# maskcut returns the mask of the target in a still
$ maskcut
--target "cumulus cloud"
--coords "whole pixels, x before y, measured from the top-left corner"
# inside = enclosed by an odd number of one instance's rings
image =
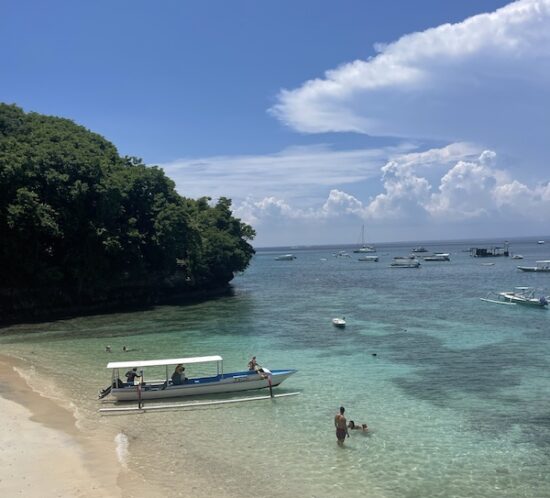
[[[276,219],[284,219],[294,222],[323,222],[329,220],[343,220],[368,221],[371,225],[410,222],[418,223],[427,222],[437,223],[448,222],[458,223],[469,220],[491,220],[495,221],[528,219],[532,221],[543,222],[550,207],[550,182],[530,187],[511,177],[509,172],[499,168],[495,151],[485,150],[473,156],[474,148],[466,144],[453,144],[447,147],[418,153],[398,154],[381,168],[383,191],[366,202],[340,189],[331,189],[324,201],[315,206],[302,208],[272,196],[256,200],[250,197],[236,207],[236,214],[248,222],[261,226]],[[424,174],[443,168],[443,172],[433,183]]]
[[[299,88],[281,91],[271,112],[286,124],[299,131],[309,133],[350,131],[379,136],[420,137],[453,141],[461,140],[477,143],[538,164],[545,160],[546,138],[550,129],[550,114],[546,110],[550,97],[550,0],[519,0],[493,12],[477,15],[455,24],[446,24],[421,32],[409,34],[392,43],[376,46],[379,53],[367,60],[357,60],[326,72],[324,77],[306,82]]]

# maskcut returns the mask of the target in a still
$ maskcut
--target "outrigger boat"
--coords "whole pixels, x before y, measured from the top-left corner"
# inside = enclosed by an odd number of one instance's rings
[[[516,305],[525,305],[534,307],[545,308],[548,306],[548,299],[550,296],[544,296],[536,297],[534,288],[528,287],[515,287],[515,291],[506,291],[495,293],[490,293],[484,298],[479,298],[483,301],[499,304]]]
[[[107,368],[111,370],[112,376],[111,385],[99,392],[99,400],[109,395],[117,401],[135,401],[226,393],[276,387],[298,370],[293,369],[281,370],[270,370],[260,367],[255,370],[223,373],[223,358],[219,356],[207,356],[186,358],[134,361],[114,362],[108,363]],[[171,380],[172,371],[171,366],[180,365],[209,364],[216,363],[216,374],[209,376],[184,378],[183,384],[174,384]],[[165,378],[148,380],[144,376],[144,369],[151,367],[165,367]],[[137,369],[139,376],[131,383],[123,382],[120,377],[120,372],[129,369]]]
[[[536,266],[517,266],[518,269],[525,272],[550,272],[550,260],[539,260],[541,261],[536,261]]]

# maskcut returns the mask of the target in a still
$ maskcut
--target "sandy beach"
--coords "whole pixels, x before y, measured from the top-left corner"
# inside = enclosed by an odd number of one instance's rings
[[[152,489],[138,476],[121,465],[116,456],[114,439],[108,434],[103,438],[87,439],[76,426],[76,420],[71,411],[33,390],[17,372],[20,361],[4,356],[0,356],[0,432],[2,443],[0,447],[0,496],[10,497],[23,496],[29,498],[72,497],[91,497],[106,498],[152,496],[163,496],[158,490]]]

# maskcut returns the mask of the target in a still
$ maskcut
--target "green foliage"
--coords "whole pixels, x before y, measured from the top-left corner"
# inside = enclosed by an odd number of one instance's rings
[[[255,234],[252,228],[232,216],[230,199],[222,198],[213,206],[207,198],[194,200],[181,197],[176,191],[174,183],[157,167],[147,167],[137,158],[119,156],[114,146],[103,138],[68,120],[25,112],[13,105],[0,104],[0,263],[2,270],[0,289],[50,289],[54,287],[74,292],[76,300],[92,301],[107,289],[136,285],[154,288],[178,274],[188,288],[206,288],[225,284],[233,278],[233,274],[246,268],[254,252],[249,242]]]

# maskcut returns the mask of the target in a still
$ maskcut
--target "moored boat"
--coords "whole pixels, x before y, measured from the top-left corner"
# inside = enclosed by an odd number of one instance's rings
[[[281,255],[276,257],[275,260],[278,261],[289,261],[293,260],[297,258],[294,254],[284,254],[286,255]]]
[[[517,266],[518,269],[525,272],[550,272],[550,260],[539,260],[541,261],[536,261],[536,266]]]
[[[277,370],[270,370],[260,367],[255,370],[250,370],[227,373],[223,373],[223,358],[219,356],[207,356],[186,358],[111,362],[106,366],[111,372],[111,384],[99,393],[100,400],[109,395],[117,401],[126,401],[171,398],[212,394],[218,394],[275,387],[297,371],[295,369]],[[170,367],[175,365],[182,366],[187,366],[197,364],[215,364],[216,371],[209,376],[181,378],[181,383],[174,383]],[[165,368],[165,378],[150,380],[144,376],[145,368]],[[121,381],[121,371],[135,369],[138,375],[132,383]]]
[[[390,265],[390,267],[395,268],[419,268],[421,265],[419,261],[413,256],[406,257],[394,257],[393,261]]]
[[[332,322],[334,326],[339,328],[343,328],[346,326],[346,322],[344,317],[340,318],[334,318],[333,317]]]
[[[494,292],[490,293],[484,298],[479,298],[483,301],[499,304],[520,305],[543,308],[548,307],[548,296],[542,295],[538,297],[536,295],[536,289],[529,287],[515,287],[514,291],[506,291],[495,293]]]
[[[448,253],[435,253],[432,255],[428,256],[424,256],[422,259],[425,261],[437,262],[442,261],[450,261],[450,254]]]
[[[378,262],[379,258],[378,256],[372,255],[366,255],[368,256],[363,256],[358,258],[358,261],[374,262]]]

